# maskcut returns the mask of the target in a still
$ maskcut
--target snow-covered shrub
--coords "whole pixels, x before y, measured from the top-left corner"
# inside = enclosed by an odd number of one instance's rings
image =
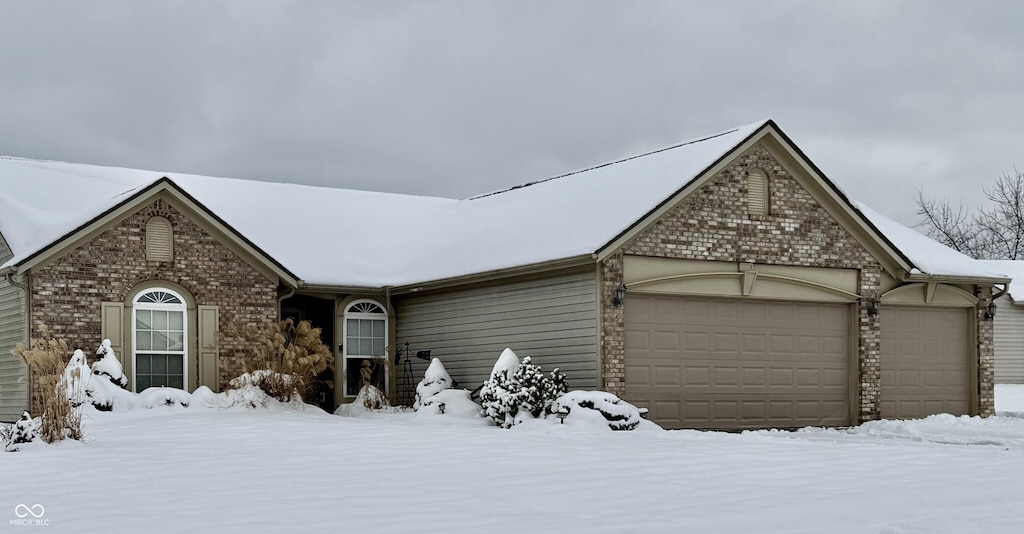
[[[302,405],[302,399],[297,388],[293,386],[294,376],[286,374],[273,372],[269,370],[257,370],[249,373],[245,373],[229,381],[228,386],[224,393],[226,401],[226,406],[242,406],[250,408],[266,408],[273,402],[279,402],[287,404]]]
[[[439,392],[423,400],[417,411],[417,416],[430,415],[444,415],[456,418],[475,419],[480,419],[482,415],[481,406],[472,400],[470,391],[463,389],[447,389]]]
[[[73,407],[80,407],[86,400],[86,390],[91,374],[84,352],[80,349],[76,349],[68,363],[65,367],[63,374],[63,383],[66,390],[66,397]]]
[[[104,339],[96,352],[97,358],[92,364],[91,368],[94,375],[104,377],[113,384],[123,389],[127,388],[128,381],[123,372],[123,368],[111,346],[110,339]]]
[[[623,401],[613,394],[601,391],[581,391],[577,390],[565,394],[557,398],[550,406],[550,413],[555,414],[561,413],[566,415],[564,422],[570,424],[575,422],[604,424],[613,430],[632,430],[642,423],[642,411],[628,402]]]
[[[250,374],[260,371],[269,371],[260,375],[260,381],[255,384],[269,395],[283,402],[291,402],[295,393],[308,402],[311,398],[318,375],[328,369],[333,369],[333,351],[321,341],[321,328],[313,328],[308,321],[301,321],[297,324],[289,318],[283,321],[260,328],[248,328],[241,331],[236,329],[228,332],[231,337],[243,339],[240,357]]]
[[[370,383],[367,383],[362,386],[353,402],[361,405],[369,410],[378,410],[391,406],[384,392]]]
[[[64,364],[64,359],[69,352],[68,344],[63,340],[52,337],[46,327],[42,326],[39,330],[39,337],[32,339],[29,347],[21,342],[10,352],[22,359],[29,367],[34,388],[38,392],[41,410],[39,434],[43,441],[49,443],[65,439],[81,439],[81,403],[73,407],[68,394],[77,395],[72,384],[67,380],[67,376],[76,376],[80,384],[83,370],[77,361],[74,366]],[[84,374],[88,377],[89,369],[85,367]],[[84,353],[81,357],[81,363],[84,364]]]
[[[167,406],[175,406],[188,407],[191,401],[191,395],[186,391],[180,389],[169,387],[149,387],[138,394],[138,400],[137,404],[148,409]]]
[[[511,349],[506,348],[499,357],[488,380],[484,382],[481,391],[481,403],[485,413],[497,425],[504,428],[509,428],[529,417],[536,418],[542,416],[553,401],[567,390],[567,382],[564,374],[557,369],[546,377],[538,365],[533,364],[530,357],[526,357],[520,362],[518,357]]]
[[[433,358],[430,364],[424,374],[424,378],[420,381],[416,387],[416,395],[413,407],[414,410],[418,410],[424,401],[443,391],[451,388],[453,381],[439,358]]]
[[[33,419],[26,410],[17,422],[12,425],[5,425],[3,430],[0,433],[0,443],[2,443],[6,452],[15,452],[19,450],[19,445],[32,442],[39,437],[39,429],[40,423],[38,419]]]

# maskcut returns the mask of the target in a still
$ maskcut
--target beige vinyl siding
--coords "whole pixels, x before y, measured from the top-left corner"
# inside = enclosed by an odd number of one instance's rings
[[[1008,297],[1004,296],[997,300],[997,310],[994,320],[995,376],[995,383],[1024,384],[1024,307],[1014,305]]]
[[[510,347],[521,357],[529,356],[548,373],[556,367],[566,373],[571,389],[596,389],[598,382],[597,331],[597,292],[594,272],[586,272],[401,299],[396,302],[396,346],[402,349],[407,341],[411,353],[428,349],[442,361],[449,373],[461,386],[472,390],[485,381],[503,348]],[[413,382],[421,379],[427,363],[414,357]]]
[[[28,392],[27,371],[25,364],[10,352],[18,342],[27,342],[26,321],[27,313],[24,292],[19,288],[9,284],[0,278],[0,421],[5,422],[16,420],[27,407]]]

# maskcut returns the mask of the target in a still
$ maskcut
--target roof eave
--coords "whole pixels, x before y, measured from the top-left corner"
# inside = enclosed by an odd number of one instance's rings
[[[970,284],[983,285],[1006,284],[1011,283],[1011,278],[1006,277],[990,276],[958,275],[928,274],[930,273],[910,273],[905,279],[905,281],[912,282],[933,282],[955,284]]]

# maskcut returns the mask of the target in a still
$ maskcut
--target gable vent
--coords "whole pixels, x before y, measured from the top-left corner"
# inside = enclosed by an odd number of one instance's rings
[[[173,235],[171,223],[166,219],[162,217],[153,217],[147,222],[146,229],[146,255],[148,261],[165,262],[169,262],[173,261]]]
[[[768,212],[768,195],[767,178],[763,172],[759,170],[753,170],[748,173],[747,181],[748,199],[748,213],[752,215],[766,215]]]

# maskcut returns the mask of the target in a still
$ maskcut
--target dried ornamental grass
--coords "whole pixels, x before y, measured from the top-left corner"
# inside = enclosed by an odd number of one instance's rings
[[[309,321],[301,321],[297,324],[290,318],[278,323],[258,328],[233,329],[226,334],[243,341],[242,358],[246,372],[258,377],[258,386],[270,395],[283,402],[289,402],[296,393],[306,402],[310,401],[317,376],[326,370],[333,369],[333,352],[321,339],[321,329],[312,327]],[[265,370],[270,372],[255,373]]]
[[[70,351],[66,341],[51,336],[47,328],[44,326],[39,329],[39,337],[32,339],[29,347],[20,342],[10,353],[19,357],[28,365],[35,391],[40,395],[41,415],[40,436],[45,442],[50,443],[68,438],[77,440],[81,439],[81,405],[73,406],[68,394],[80,398],[77,389],[83,387],[83,381],[88,377],[72,376],[70,384],[75,390],[69,391],[69,381],[65,378],[66,357]],[[79,373],[76,369],[71,373]]]

